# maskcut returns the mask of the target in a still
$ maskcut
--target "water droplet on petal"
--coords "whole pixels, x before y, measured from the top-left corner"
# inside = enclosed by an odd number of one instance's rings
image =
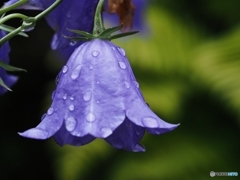
[[[54,99],[56,91],[53,91],[52,96],[52,101]]]
[[[69,118],[65,119],[65,125],[67,130],[69,131],[73,131],[76,127],[77,123],[74,117],[67,117]]]
[[[100,101],[96,101],[97,105],[99,102]]]
[[[76,68],[72,71],[71,78],[74,80],[78,78],[80,74],[81,70],[81,65],[76,66],[78,67],[74,67]]]
[[[124,85],[128,90],[130,88],[130,84],[128,82],[124,81]]]
[[[100,53],[99,52],[94,50],[93,52],[92,50],[92,56],[97,57]]]
[[[100,84],[100,82],[98,81],[95,83]]]
[[[64,73],[66,73],[68,70],[68,66],[63,66],[62,71]]]
[[[71,105],[69,105],[68,109],[71,111],[73,111],[75,107],[74,106],[72,103]]]
[[[67,98],[67,94],[64,94],[63,99],[66,100]]]
[[[90,64],[89,69],[91,69],[92,71],[93,67],[92,64],[91,66]]]
[[[49,108],[47,112],[48,115],[52,115],[54,111],[54,109],[53,108]]]
[[[126,64],[123,62],[119,62],[119,65],[121,69],[126,69]]]
[[[138,89],[139,87],[139,83],[137,81],[133,81],[133,82]]]
[[[70,46],[75,46],[77,43],[77,41],[73,41],[75,40],[71,41],[70,44],[69,42]]]
[[[88,91],[84,93],[83,97],[84,101],[89,101],[91,99],[92,93],[89,91]]]
[[[124,50],[122,48],[118,47],[118,50],[122,56],[125,56],[126,54]]]
[[[70,96],[70,100],[74,100],[74,97],[72,96]]]
[[[113,141],[112,144],[115,148],[122,149],[123,147],[123,142],[121,141],[115,140],[117,141]]]
[[[111,47],[113,51],[114,50],[115,52],[115,47]]]
[[[47,114],[46,113],[42,115],[41,120],[41,121],[45,118]]]
[[[89,113],[86,118],[88,122],[92,122],[96,120],[94,119],[96,119],[94,114],[90,113]]]
[[[158,122],[155,118],[151,117],[146,117],[142,119],[142,122],[145,127],[152,128],[157,128],[158,126]]]
[[[112,134],[113,131],[109,128],[101,128],[101,134],[103,138],[105,138]]]

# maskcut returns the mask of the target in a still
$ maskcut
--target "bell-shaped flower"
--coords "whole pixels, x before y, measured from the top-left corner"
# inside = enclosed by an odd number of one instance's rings
[[[152,134],[161,134],[175,129],[178,125],[170,124],[164,121],[154,114],[145,102],[126,56],[125,51],[107,40],[94,39],[81,45],[74,52],[60,73],[58,83],[56,90],[53,94],[53,102],[47,112],[38,126],[19,134],[24,137],[36,139],[46,139],[53,136],[56,142],[60,145],[68,144],[76,146],[80,146],[88,143],[92,141],[96,138],[103,138],[110,144],[116,148],[134,151],[143,151],[145,150],[139,143],[146,131]]]
[[[4,83],[9,87],[10,87],[17,81],[18,77],[15,77],[17,76],[7,74],[6,70],[1,67],[0,68],[0,76]],[[0,60],[6,63],[9,63],[9,57],[10,47],[8,42],[3,43],[5,44],[0,45]],[[0,94],[6,93],[7,89],[1,86],[0,87]],[[2,30],[0,30],[0,39],[6,35],[6,32]]]

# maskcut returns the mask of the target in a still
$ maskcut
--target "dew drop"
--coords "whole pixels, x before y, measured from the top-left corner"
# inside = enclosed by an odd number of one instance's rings
[[[123,62],[119,62],[119,65],[121,69],[126,69],[126,64]]]
[[[97,57],[100,53],[99,52],[94,50],[93,52],[92,50],[92,56]]]
[[[98,81],[95,83],[100,84],[100,82]]]
[[[103,138],[105,138],[112,134],[112,130],[109,128],[104,128],[106,127],[102,128],[101,129],[101,134]]]
[[[67,94],[64,94],[63,99],[66,100],[67,98]]]
[[[77,123],[74,117],[67,117],[69,118],[65,119],[65,125],[67,130],[69,131],[73,131],[76,127]]]
[[[75,107],[74,106],[72,103],[71,105],[69,105],[68,109],[71,111],[73,111]]]
[[[91,66],[90,64],[89,69],[91,69],[92,71],[93,67],[92,64]]]
[[[122,56],[125,56],[126,54],[124,50],[122,48],[118,47],[118,50]]]
[[[128,82],[124,81],[124,85],[128,90],[130,88],[130,84]]]
[[[54,111],[54,109],[53,108],[49,108],[47,112],[48,115],[52,115]]]
[[[54,99],[56,91],[53,91],[52,96],[52,101]]]
[[[113,51],[114,50],[115,52],[115,47],[111,47]]]
[[[75,46],[77,43],[77,41],[72,41],[68,44],[71,46]]]
[[[90,122],[96,121],[94,120],[96,119],[94,114],[90,113],[89,113],[86,118],[87,121]]]
[[[99,101],[96,101],[97,104],[99,104]]]
[[[142,119],[142,122],[145,127],[152,128],[157,128],[158,126],[158,122],[155,118],[151,117],[146,117]]]
[[[133,81],[133,82],[138,89],[139,87],[139,83],[137,81]]]
[[[76,68],[72,71],[71,78],[74,80],[78,78],[80,74],[81,70],[81,65],[76,66],[78,67],[74,67]]]
[[[84,101],[89,101],[91,99],[92,93],[89,91],[88,91],[84,93],[83,98]]]
[[[63,66],[62,71],[64,73],[66,73],[68,70],[68,66]]]
[[[45,118],[47,114],[46,113],[42,115],[41,120],[41,121]]]
[[[72,96],[70,96],[70,100],[74,100],[74,97]]]

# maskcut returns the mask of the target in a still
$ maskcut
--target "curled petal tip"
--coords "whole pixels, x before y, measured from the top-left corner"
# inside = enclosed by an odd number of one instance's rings
[[[33,128],[31,129],[30,129],[21,133],[18,133],[19,135],[25,137],[35,139],[47,139],[48,137],[48,132],[45,131],[41,129],[37,128]]]
[[[146,150],[142,145],[138,144],[137,144],[133,150],[133,152],[145,152]]]

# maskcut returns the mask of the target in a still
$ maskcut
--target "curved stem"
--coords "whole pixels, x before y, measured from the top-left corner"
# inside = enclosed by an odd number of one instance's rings
[[[102,20],[102,9],[104,2],[104,0],[99,0],[99,2],[96,9],[94,20],[94,24],[93,35],[96,36],[103,32],[104,30],[104,28]]]
[[[0,10],[0,15],[5,13],[11,10],[16,8],[21,5],[29,1],[27,0],[21,0],[15,3],[10,6],[3,8]]]
[[[0,40],[0,46],[7,41],[13,37],[18,34],[22,31],[22,27],[18,27],[18,28],[8,34],[2,38]]]
[[[18,18],[25,19],[29,17],[19,13],[13,13],[15,14],[10,14],[0,19],[0,24],[2,24],[7,21],[13,18]]]

